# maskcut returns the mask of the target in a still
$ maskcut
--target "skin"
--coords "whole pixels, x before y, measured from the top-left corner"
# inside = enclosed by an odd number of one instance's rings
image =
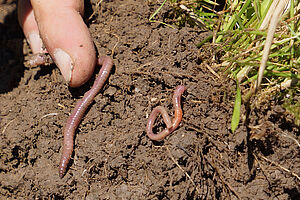
[[[176,129],[179,125],[182,119],[181,98],[182,95],[185,90],[185,86],[180,85],[175,89],[173,97],[173,105],[175,109],[175,116],[172,122],[165,108],[161,106],[154,108],[148,119],[146,130],[148,136],[151,140],[160,141],[162,140]],[[152,128],[153,130],[154,123],[159,113],[161,113],[164,121],[166,125],[166,128],[161,132],[157,134],[153,133]]]
[[[23,30],[25,36],[28,40],[34,54],[46,52],[40,47],[43,45],[54,61],[58,66],[68,83],[72,87],[77,87],[83,85],[91,76],[97,61],[95,48],[91,37],[89,31],[82,18],[84,11],[84,0],[50,0],[52,1],[44,0],[18,0],[18,14],[19,22]],[[60,64],[55,58],[54,54],[57,49],[60,49],[67,53],[71,59],[73,69]],[[39,45],[38,42],[30,42],[30,35],[35,35],[41,38],[42,41]],[[66,74],[70,77],[68,80]]]
[[[59,168],[59,175],[61,178],[65,175],[67,167],[73,151],[74,143],[74,137],[75,131],[79,124],[87,108],[102,87],[108,77],[113,64],[112,59],[106,56],[100,57],[97,61],[96,53],[93,41],[90,35],[89,31],[82,18],[84,11],[84,1],[82,0],[27,0],[18,0],[18,19],[27,40],[32,50],[33,55],[29,61],[29,66],[36,66],[50,63],[53,61],[57,65],[68,84],[72,87],[79,87],[89,80],[94,70],[96,63],[102,66],[99,75],[96,79],[92,88],[84,95],[83,99],[79,101],[68,120],[64,130],[64,142],[62,156]],[[44,54],[49,52],[50,58]]]
[[[111,58],[107,56],[103,56],[98,59],[98,65],[102,65],[102,67],[97,78],[96,79],[92,87],[89,91],[84,94],[84,96],[76,105],[68,119],[64,131],[64,140],[62,154],[59,167],[59,175],[61,179],[64,176],[66,172],[68,164],[72,155],[74,146],[74,139],[75,131],[77,128],[88,107],[92,102],[103,86],[108,77],[110,72],[113,65],[113,62]]]

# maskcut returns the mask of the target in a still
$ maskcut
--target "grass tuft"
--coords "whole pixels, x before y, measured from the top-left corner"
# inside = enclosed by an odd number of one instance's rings
[[[253,96],[263,96],[266,91],[279,91],[293,89],[295,92],[288,98],[293,99],[299,97],[300,63],[300,5],[298,0],[230,0],[226,1],[202,0],[169,0],[176,8],[180,9],[192,19],[199,22],[208,29],[215,33],[202,41],[198,46],[199,48],[205,43],[212,40],[224,53],[221,66],[224,66],[225,74],[230,78],[236,80],[237,84],[236,100],[232,120],[232,129],[234,133],[239,123],[240,109],[242,103],[249,105],[248,103],[255,104],[260,103],[253,100]],[[287,101],[284,105],[286,109],[294,115],[295,120],[299,120],[299,102]],[[285,84],[294,82],[299,82],[296,84]],[[236,101],[241,99],[241,103]],[[274,95],[273,92],[268,95]],[[179,21],[182,18],[178,17]]]

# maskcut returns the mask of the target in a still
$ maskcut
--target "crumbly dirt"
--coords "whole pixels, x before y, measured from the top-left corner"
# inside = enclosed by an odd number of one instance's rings
[[[156,20],[173,25],[174,29],[159,23],[150,23],[148,19],[163,1],[149,0],[104,0],[94,14],[87,22],[99,54],[110,55],[114,60],[114,69],[105,86],[90,107],[76,132],[75,149],[70,168],[63,180],[58,177],[58,167],[63,139],[62,130],[69,114],[78,100],[91,86],[92,80],[83,87],[75,89],[68,88],[56,66],[43,66],[33,69],[26,68],[23,63],[30,51],[17,22],[16,1],[1,1],[0,6],[0,164],[0,199],[244,199],[297,199],[300,195],[300,179],[299,128],[292,124],[279,102],[271,101],[259,110],[251,112],[248,129],[241,123],[237,131],[233,134],[230,128],[235,86],[233,81],[214,75],[209,68],[219,72],[211,63],[218,63],[220,57],[215,47],[209,44],[198,50],[195,45],[209,34],[193,27],[176,28],[173,8],[167,3],[157,15]],[[173,113],[172,96],[173,91],[180,83],[187,87],[182,100],[184,116],[179,128],[162,142],[153,142],[146,135],[145,130],[147,119],[153,108],[159,105],[166,106],[171,114]],[[87,16],[91,16],[96,7],[97,1],[92,1]],[[249,140],[249,135],[254,133],[263,135],[260,140]],[[155,128],[158,132],[163,125],[160,119]]]

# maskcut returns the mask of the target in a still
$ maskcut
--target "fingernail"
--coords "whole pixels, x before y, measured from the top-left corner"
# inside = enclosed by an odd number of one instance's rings
[[[54,55],[54,61],[55,63],[59,68],[65,80],[69,83],[71,79],[73,67],[73,63],[71,57],[66,52],[61,49],[57,48],[59,49],[55,49],[54,52],[53,57]]]
[[[28,34],[27,40],[29,43],[33,53],[35,54],[38,53],[42,53],[42,48],[43,44],[39,34],[35,32]]]

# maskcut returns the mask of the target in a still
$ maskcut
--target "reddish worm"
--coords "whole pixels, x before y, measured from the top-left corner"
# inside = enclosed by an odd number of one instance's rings
[[[185,86],[180,85],[175,89],[173,97],[173,105],[175,109],[175,116],[172,122],[165,108],[161,106],[157,106],[156,109],[155,107],[149,117],[147,124],[146,131],[148,136],[151,140],[160,141],[162,140],[176,129],[179,125],[182,119],[181,98],[182,95],[185,90]],[[154,123],[159,113],[161,113],[164,121],[166,125],[166,128],[161,132],[157,134],[154,134],[152,130],[153,128]]]
[[[96,79],[91,89],[85,93],[83,99],[79,100],[71,114],[68,119],[66,125],[64,129],[64,137],[62,154],[59,167],[59,175],[61,179],[65,175],[67,168],[69,162],[73,152],[75,131],[79,124],[86,110],[100,90],[103,86],[108,77],[110,72],[113,65],[113,62],[111,58],[107,56],[103,56],[98,59],[98,65],[102,65],[102,67],[97,78]]]

